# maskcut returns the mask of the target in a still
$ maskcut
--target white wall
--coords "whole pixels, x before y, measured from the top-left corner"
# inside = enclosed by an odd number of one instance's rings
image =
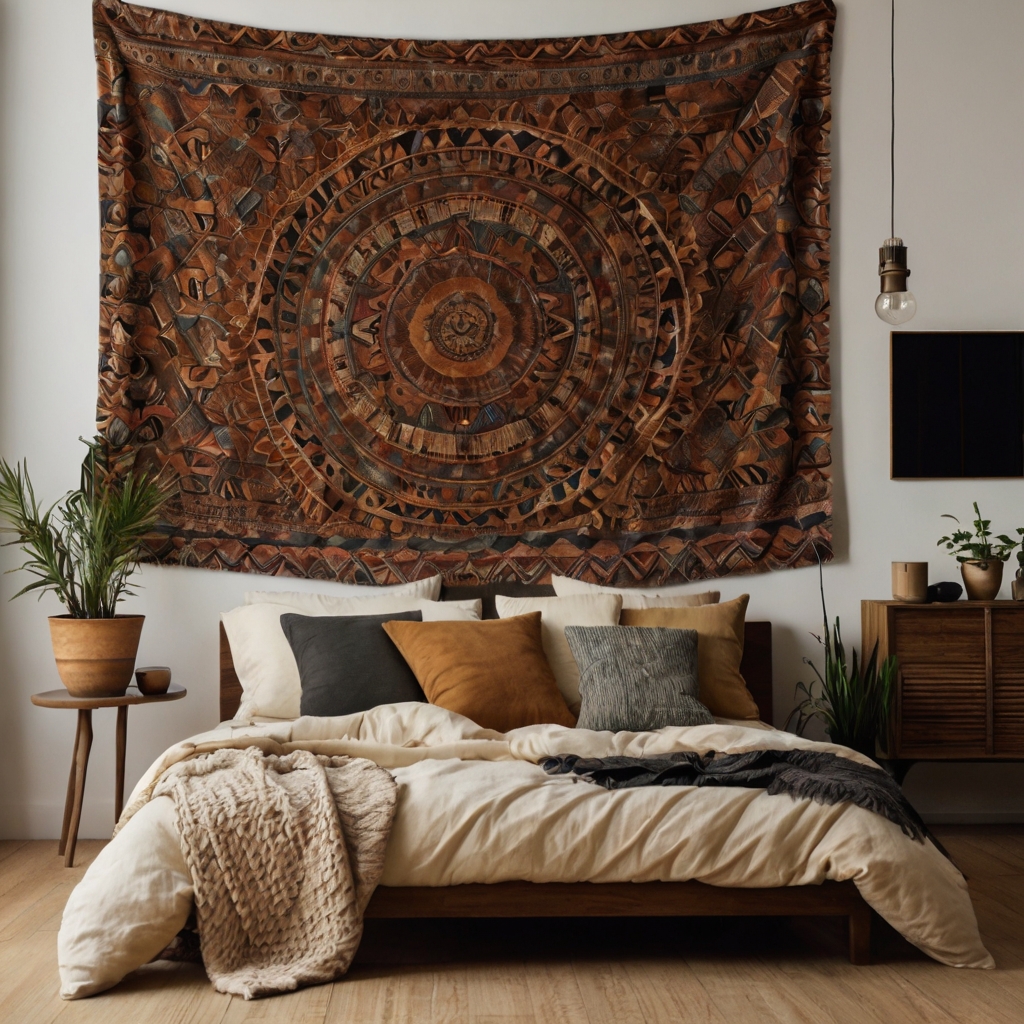
[[[75,438],[92,434],[96,387],[98,234],[96,191],[95,90],[88,0],[0,0],[0,454],[12,459],[27,455],[38,491],[53,498],[74,483],[81,450]],[[1024,5],[1017,0],[898,0],[898,230],[908,242],[920,312],[912,326],[918,329],[1021,329],[1024,325],[1024,61]],[[859,641],[859,600],[888,596],[891,559],[931,560],[931,580],[955,579],[955,565],[936,550],[941,512],[967,513],[974,498],[1002,531],[1024,524],[1024,482],[895,483],[888,479],[887,331],[873,315],[877,247],[888,233],[888,0],[841,1],[834,59],[833,339],[836,562],[825,571],[830,613],[841,615],[850,642]],[[453,37],[575,34],[653,27],[734,14],[760,5],[753,0],[438,0],[163,0],[186,13],[275,27],[367,35]],[[0,579],[0,836],[45,837],[58,835],[75,715],[31,706],[28,695],[57,685],[45,618],[58,610],[55,600],[5,602],[26,580],[16,574]],[[140,575],[144,588],[129,607],[147,615],[139,663],[169,664],[190,693],[184,702],[129,713],[128,787],[166,745],[217,721],[217,613],[238,603],[252,577],[151,566]],[[722,581],[724,598],[750,590],[752,616],[775,622],[777,707],[788,711],[794,682],[807,676],[800,656],[818,654],[808,631],[820,628],[816,571],[804,570]],[[1024,766],[918,766],[908,780],[908,792],[924,812],[962,819],[1024,817]],[[107,835],[112,824],[113,712],[98,712],[82,835]],[[10,548],[0,555],[3,569],[18,563]]]

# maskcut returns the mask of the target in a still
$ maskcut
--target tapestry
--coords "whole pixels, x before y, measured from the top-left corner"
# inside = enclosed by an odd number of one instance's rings
[[[386,584],[442,573],[449,582],[544,579],[552,572],[600,583],[666,582],[804,565],[831,553],[828,338],[830,55],[834,7],[817,0],[703,24],[578,38],[459,41],[385,40],[250,28],[100,0],[93,6],[98,67],[101,218],[100,431],[173,487],[173,497],[145,557],[167,563]]]

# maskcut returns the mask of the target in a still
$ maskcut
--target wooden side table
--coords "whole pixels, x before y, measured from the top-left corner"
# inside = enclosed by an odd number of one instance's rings
[[[125,756],[127,732],[127,709],[132,705],[167,702],[186,697],[187,690],[173,682],[165,694],[145,696],[132,685],[123,696],[91,698],[72,697],[64,688],[33,694],[31,700],[36,706],[78,710],[78,723],[64,809],[62,830],[58,853],[64,855],[66,868],[73,866],[73,862],[82,808],[88,762],[93,738],[92,711],[96,708],[117,707],[116,740],[115,824],[120,817],[123,805]]]

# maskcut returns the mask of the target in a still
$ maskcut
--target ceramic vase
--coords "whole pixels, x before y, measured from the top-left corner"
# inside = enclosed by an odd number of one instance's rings
[[[994,600],[1001,586],[1003,570],[1003,562],[996,559],[990,559],[983,561],[966,561],[961,563],[961,572],[964,583],[967,599],[983,601]]]

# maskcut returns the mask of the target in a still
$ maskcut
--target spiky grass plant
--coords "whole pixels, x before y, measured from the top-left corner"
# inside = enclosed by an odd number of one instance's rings
[[[802,698],[793,709],[786,724],[787,728],[795,718],[797,735],[803,735],[808,724],[815,719],[822,722],[831,741],[849,747],[872,758],[876,756],[876,740],[887,744],[896,675],[896,658],[890,655],[879,666],[877,640],[866,664],[860,664],[855,649],[848,663],[838,615],[830,634],[824,592],[822,567],[819,557],[819,576],[824,628],[821,636],[812,633],[825,650],[825,671],[821,673],[810,658],[802,659],[812,669],[816,677],[809,685],[802,682],[796,684],[796,696]]]
[[[0,458],[0,524],[0,533],[12,536],[3,546],[19,545],[28,558],[19,568],[37,577],[17,594],[54,592],[73,618],[113,618],[119,601],[132,592],[128,580],[138,565],[142,539],[155,526],[168,494],[147,474],[130,472],[128,467],[112,465],[103,437],[84,442],[88,450],[82,464],[80,487],[45,509],[38,502],[25,463],[10,465]]]

